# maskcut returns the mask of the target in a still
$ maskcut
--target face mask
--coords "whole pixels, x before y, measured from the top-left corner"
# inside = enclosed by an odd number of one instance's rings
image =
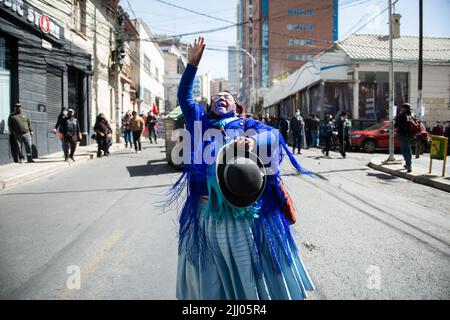
[[[296,117],[300,117],[301,116],[300,112],[297,112],[296,115]]]
[[[68,111],[63,111],[63,116],[67,116],[68,115]]]

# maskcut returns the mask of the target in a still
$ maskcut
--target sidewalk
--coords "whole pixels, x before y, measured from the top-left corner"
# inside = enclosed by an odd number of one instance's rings
[[[429,165],[430,157],[428,153],[420,156],[420,159],[415,159],[413,153],[412,166],[412,173],[407,173],[403,166],[404,163],[402,155],[395,154],[396,161],[392,163],[386,164],[385,161],[389,155],[381,155],[377,156],[370,161],[369,166],[374,169],[396,176],[410,180],[414,182],[436,188],[450,193],[450,159],[447,159],[445,177],[442,177],[442,171],[443,161],[433,160],[432,174],[429,174]]]
[[[78,146],[75,155],[75,162],[65,162],[62,151],[37,158],[34,163],[12,163],[0,166],[0,191],[35,179],[53,174],[96,158],[97,148],[96,143],[88,146]],[[114,143],[110,148],[110,154],[118,151],[124,149],[124,143]]]

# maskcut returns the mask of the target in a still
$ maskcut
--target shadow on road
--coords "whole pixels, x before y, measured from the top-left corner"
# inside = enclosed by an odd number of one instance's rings
[[[69,194],[76,193],[80,193],[103,192],[112,192],[129,191],[145,189],[158,188],[169,187],[173,185],[174,184],[165,184],[161,185],[157,185],[137,187],[123,188],[113,188],[109,189],[105,188],[99,189],[74,190],[47,191],[45,192],[34,192],[12,193],[0,193],[0,197],[4,196],[25,195],[33,195],[56,194],[63,194],[67,193]]]
[[[399,178],[397,177],[392,175],[381,173],[375,173],[369,172],[368,174],[367,172],[368,177],[375,177],[381,180],[394,180]]]
[[[167,163],[165,159],[159,159],[153,160],[148,161],[146,165],[131,166],[127,166],[127,170],[129,171],[130,177],[145,176],[149,176],[165,174],[172,173],[177,173],[178,171],[176,170]]]

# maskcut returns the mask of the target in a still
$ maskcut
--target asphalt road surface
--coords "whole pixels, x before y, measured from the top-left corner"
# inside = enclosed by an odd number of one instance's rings
[[[0,193],[0,299],[175,299],[175,291],[177,256],[177,209],[163,206],[169,188],[180,175],[166,164],[163,145],[144,144],[144,151],[137,155],[123,150],[106,158],[96,159],[49,177],[42,178]],[[449,194],[438,190],[375,171],[366,166],[371,156],[358,153],[349,153],[347,159],[342,159],[338,153],[331,153],[331,158],[324,158],[317,149],[303,151],[301,164],[314,172],[313,176],[297,175],[285,160],[283,168],[284,179],[299,212],[299,218],[294,227],[303,260],[317,288],[311,299],[450,299],[450,225]]]

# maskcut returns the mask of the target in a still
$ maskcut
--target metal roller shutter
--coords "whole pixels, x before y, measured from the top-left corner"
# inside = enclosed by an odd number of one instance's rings
[[[63,91],[62,70],[57,68],[49,67],[47,69],[47,84],[46,88],[47,102],[47,106],[46,113],[47,111],[48,120],[47,127],[50,132],[55,125],[63,104]]]

